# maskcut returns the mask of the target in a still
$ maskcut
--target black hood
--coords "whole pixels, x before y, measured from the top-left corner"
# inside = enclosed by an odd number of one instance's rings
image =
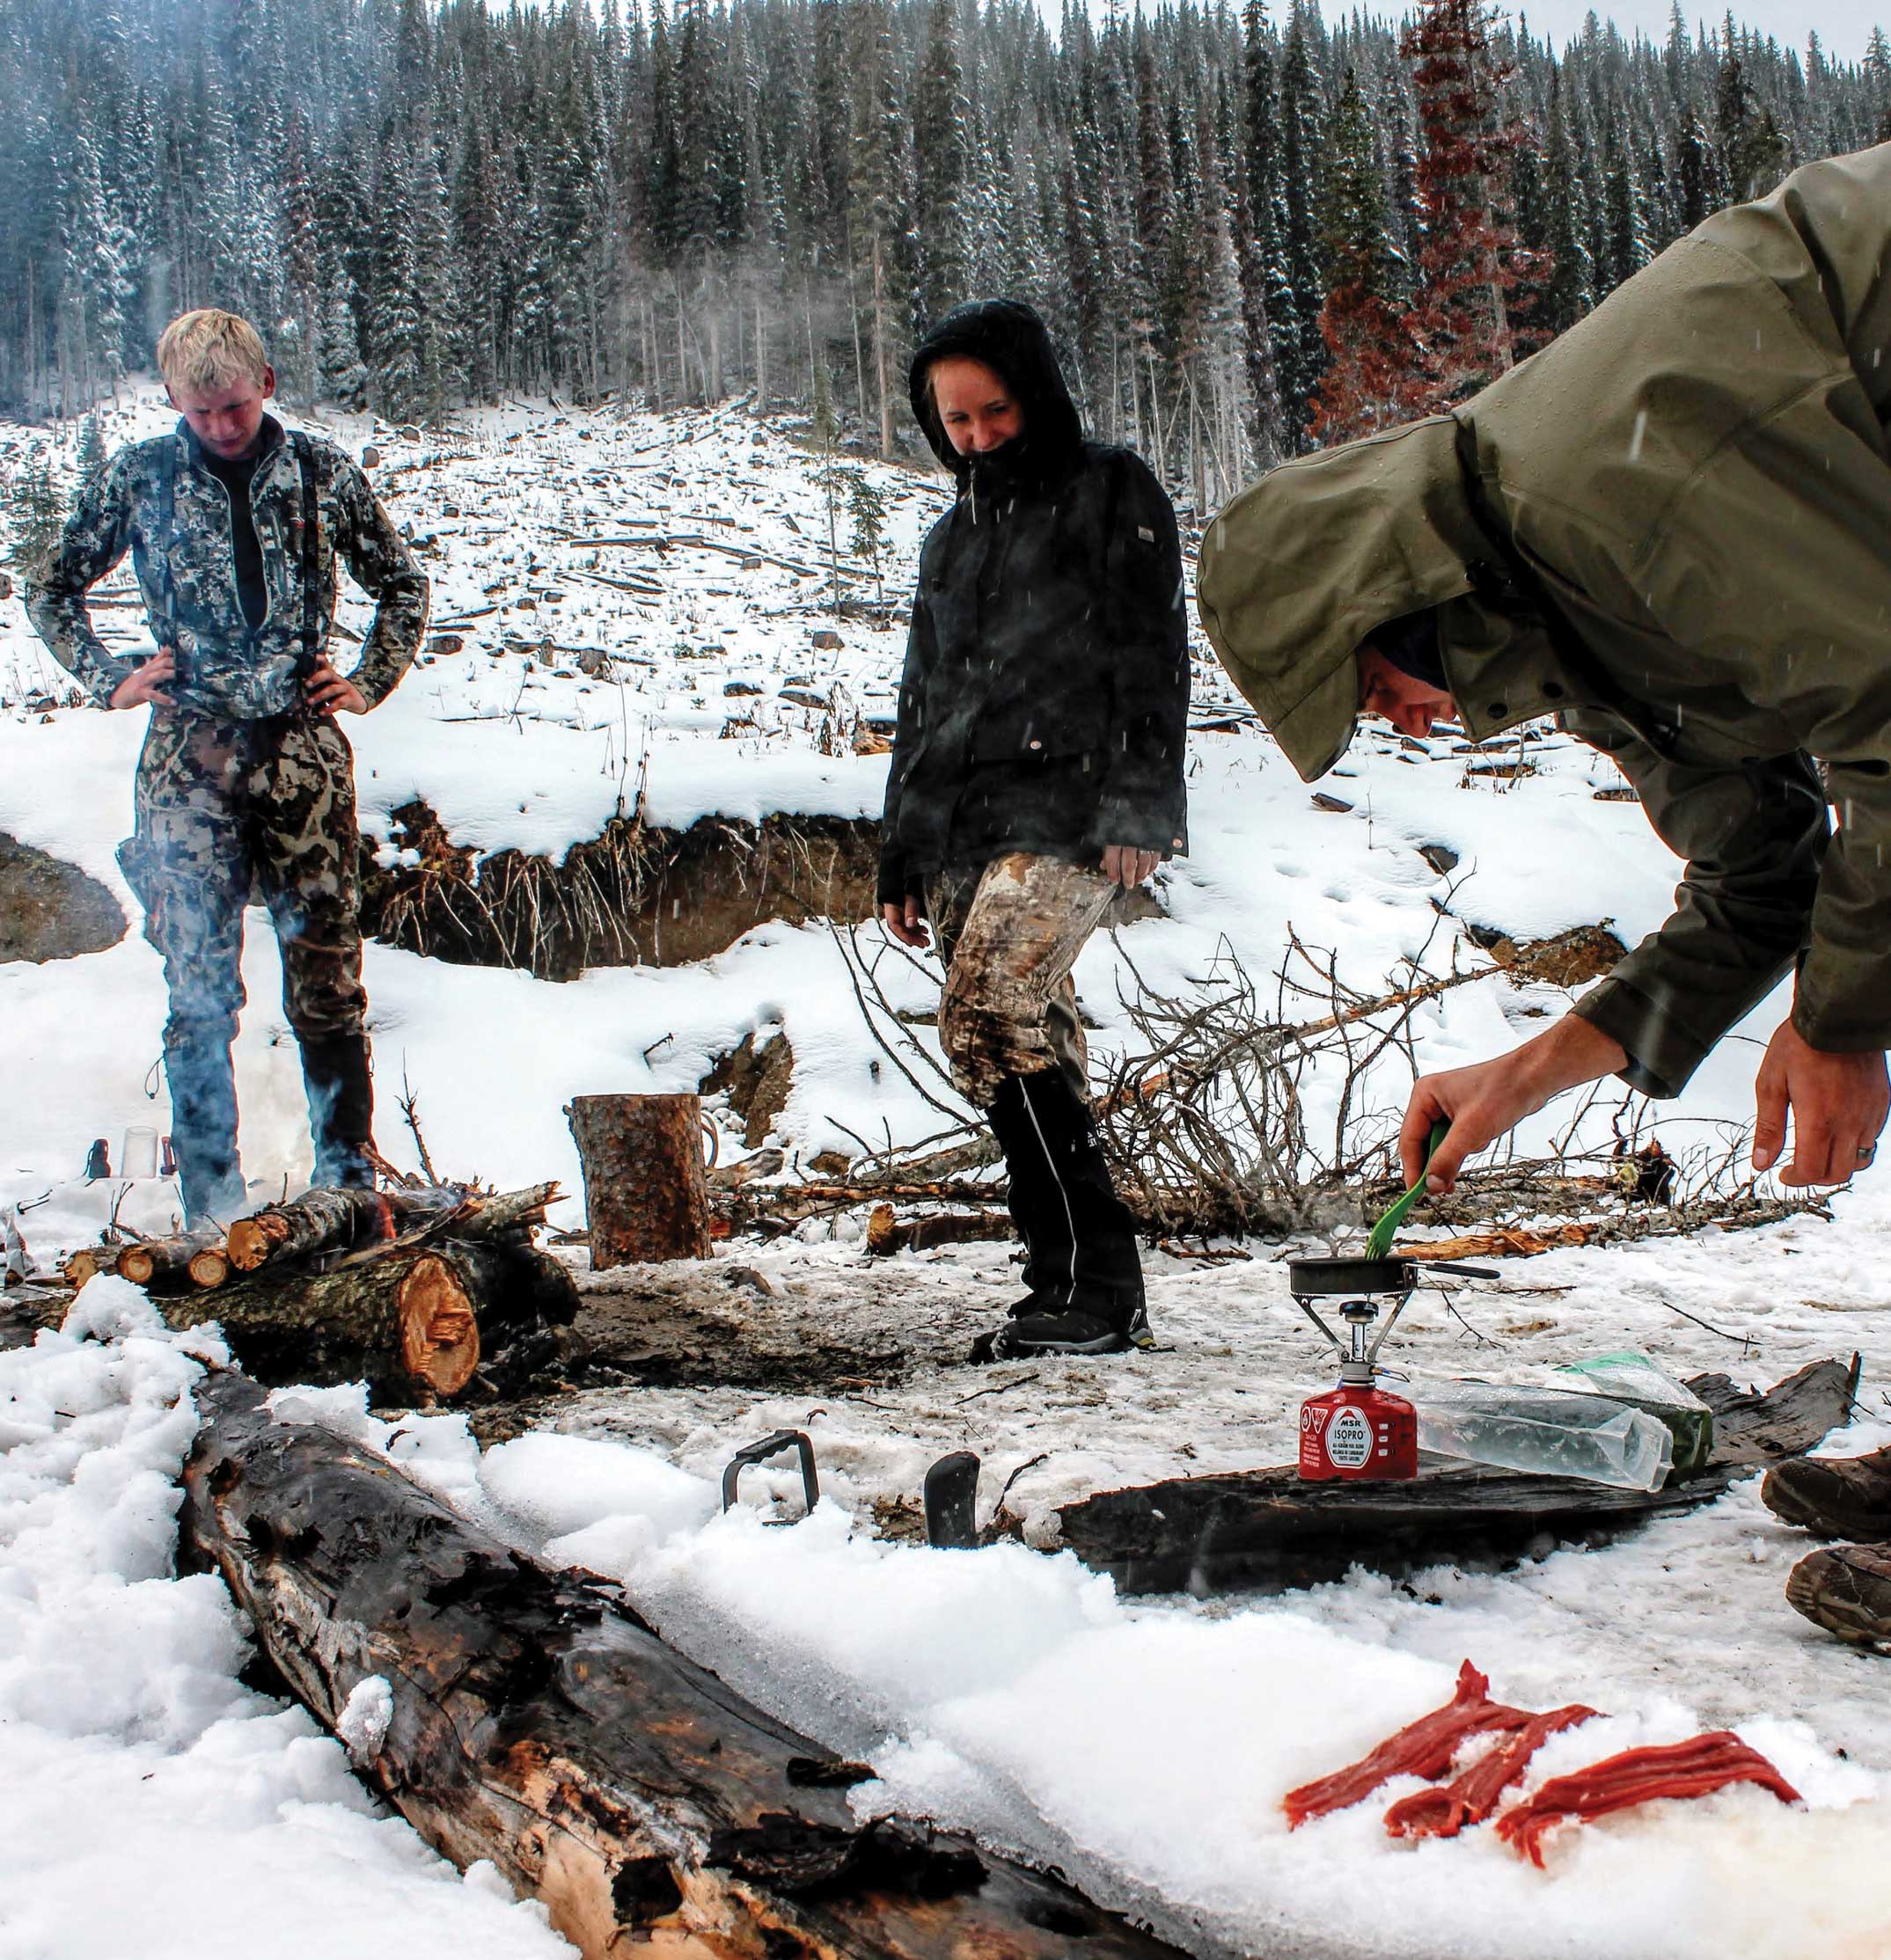
[[[934,325],[914,354],[908,387],[914,414],[938,457],[963,483],[971,464],[954,450],[942,426],[926,382],[932,365],[946,356],[968,356],[993,369],[1013,391],[1023,413],[1023,431],[1016,443],[1018,465],[1039,479],[1049,479],[1074,463],[1083,442],[1083,430],[1043,320],[1030,306],[1016,300],[974,301],[954,309]]]

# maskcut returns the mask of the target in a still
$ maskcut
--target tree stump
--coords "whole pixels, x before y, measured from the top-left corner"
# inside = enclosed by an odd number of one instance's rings
[[[583,1164],[592,1269],[600,1270],[628,1263],[706,1258],[710,1250],[707,1188],[702,1159],[700,1100],[693,1092],[660,1094],[608,1094],[575,1097],[566,1111]]]

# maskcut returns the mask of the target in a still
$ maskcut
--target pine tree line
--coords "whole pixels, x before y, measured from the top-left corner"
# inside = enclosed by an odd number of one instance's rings
[[[416,421],[524,391],[592,400],[618,389],[665,406],[748,394],[760,408],[825,403],[883,454],[905,440],[904,366],[924,325],[961,297],[1004,291],[1030,299],[1051,321],[1092,426],[1144,451],[1199,510],[1281,454],[1455,399],[1579,317],[1667,243],[1720,205],[1765,191],[1794,165],[1891,135],[1891,48],[1875,33],[1861,63],[1781,47],[1733,21],[1690,33],[1678,10],[1661,45],[1596,26],[1560,52],[1486,18],[1477,0],[1425,0],[1402,29],[1360,18],[1330,30],[1307,0],[1271,18],[1265,0],[1176,3],[1096,23],[1071,0],[1054,35],[1030,0],[564,0],[503,11],[469,0],[0,0],[0,70],[14,108],[0,133],[11,195],[0,208],[0,401],[24,414],[77,413],[149,359],[157,328],[184,306],[224,304],[268,325],[285,392]]]

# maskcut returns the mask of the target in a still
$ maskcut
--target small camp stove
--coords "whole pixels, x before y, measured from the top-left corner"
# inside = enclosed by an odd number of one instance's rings
[[[1412,1403],[1376,1386],[1376,1356],[1418,1281],[1418,1262],[1399,1258],[1316,1258],[1288,1261],[1289,1284],[1294,1301],[1338,1354],[1342,1363],[1339,1386],[1301,1404],[1299,1475],[1304,1481],[1391,1481],[1414,1478],[1418,1470],[1417,1416]],[[1312,1303],[1338,1298],[1349,1338],[1342,1342]],[[1462,1276],[1498,1277],[1490,1269],[1441,1264],[1433,1269]],[[1387,1299],[1393,1305],[1375,1336],[1370,1331]]]

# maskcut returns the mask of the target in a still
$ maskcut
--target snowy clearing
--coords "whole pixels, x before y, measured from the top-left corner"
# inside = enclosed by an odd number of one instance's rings
[[[1148,1256],[1154,1355],[970,1368],[964,1349],[1016,1289],[1002,1245],[869,1261],[848,1220],[765,1247],[738,1241],[697,1271],[583,1278],[592,1302],[627,1284],[692,1291],[797,1341],[885,1357],[802,1386],[592,1389],[547,1409],[560,1430],[480,1449],[461,1414],[376,1421],[348,1390],[298,1393],[297,1406],[377,1446],[522,1547],[619,1578],[667,1637],[784,1718],[880,1772],[858,1802],[975,1828],[1205,1954],[1882,1956],[1891,1908],[1891,1661],[1842,1649],[1785,1607],[1783,1578],[1812,1542],[1763,1511],[1755,1484],[1601,1550],[1559,1550],[1515,1570],[1368,1576],[1275,1598],[1125,1600],[1071,1559],[1015,1545],[947,1554],[877,1535],[910,1518],[926,1464],[954,1447],[983,1456],[982,1516],[1005,1485],[1041,1541],[1056,1503],[1091,1489],[1287,1459],[1298,1401],[1332,1372],[1261,1245],[1247,1264]],[[184,1394],[213,1337],[166,1335],[133,1288],[94,1281],[67,1329],[0,1363],[0,1960],[83,1960],[111,1951],[351,1956],[390,1942],[414,1960],[565,1950],[487,1872],[462,1879],[369,1799],[306,1716],[243,1686],[244,1629],[214,1580],[172,1575],[176,1474],[194,1428]],[[885,758],[818,752],[825,713],[781,691],[886,711],[903,647],[898,628],[827,613],[819,567],[825,524],[807,452],[736,410],[669,419],[516,409],[409,444],[382,432],[377,485],[429,551],[436,632],[462,635],[349,733],[371,823],[423,794],[461,844],[561,854],[642,794],[653,821],[876,812]],[[1152,984],[1183,987],[1228,949],[1264,980],[1291,925],[1365,986],[1429,943],[1440,967],[1465,924],[1528,938],[1606,921],[1629,942],[1663,916],[1676,868],[1598,757],[1554,735],[1506,748],[1518,778],[1476,777],[1452,742],[1363,742],[1322,809],[1263,739],[1229,731],[1193,736],[1190,854],[1157,880],[1164,915],[1092,943],[1076,975],[1099,1055],[1125,1040],[1128,962]],[[942,1122],[865,1039],[839,947],[825,926],[781,924],[692,967],[597,969],[567,986],[370,946],[367,970],[388,1154],[414,1162],[392,1098],[406,1078],[441,1168],[506,1185],[579,1175],[561,1107],[575,1093],[689,1088],[747,1032],[782,1028],[796,1063],[777,1139],[801,1156],[922,1137]],[[1828,1446],[1850,1454],[1891,1442],[1891,1173],[1877,1168],[1820,1219],[1505,1262],[1503,1280],[1415,1299],[1386,1357],[1413,1377],[1515,1373],[1626,1345],[1765,1386],[1820,1356],[1865,1352],[1859,1418]],[[1802,1812],[1751,1788],[1623,1815],[1559,1836],[1538,1874],[1484,1830],[1412,1849],[1385,1839],[1382,1797],[1289,1836],[1278,1798],[1444,1700],[1465,1656],[1525,1706],[1586,1700],[1609,1716],[1545,1746],[1530,1783],[1635,1743],[1734,1726],[1807,1795]],[[0,1196],[41,1265],[120,1215],[156,1229],[175,1207],[169,1184],[79,1181],[87,1144],[165,1117],[155,1074],[163,979],[135,926],[115,947],[74,960],[0,965]],[[116,866],[143,717],[37,706],[63,678],[37,650],[16,597],[0,605],[0,830],[83,867],[136,915]],[[307,1173],[302,1087],[267,931],[253,913],[238,1065],[247,1168],[273,1192]],[[826,1502],[793,1530],[715,1515],[714,1478],[739,1443],[788,1424],[815,1438]],[[1420,1011],[1418,1058],[1432,1067],[1492,1052],[1570,996],[1494,974]],[[1777,1000],[1758,1011],[1666,1115],[1675,1148],[1741,1123]],[[942,495],[937,480],[866,465],[898,492],[894,597]],[[583,543],[656,529],[729,538],[764,558]],[[891,960],[881,970],[895,1007],[928,1012],[935,983]],[[1388,1121],[1408,1079],[1394,1058],[1360,1115]],[[609,585],[623,559],[662,589],[645,598]],[[148,396],[108,439],[165,426]],[[1204,665],[1197,719],[1228,706]],[[569,648],[612,655],[612,678],[584,674]],[[1568,1118],[1552,1108],[1523,1139],[1539,1146]],[[1418,846],[1458,854],[1440,874]]]

